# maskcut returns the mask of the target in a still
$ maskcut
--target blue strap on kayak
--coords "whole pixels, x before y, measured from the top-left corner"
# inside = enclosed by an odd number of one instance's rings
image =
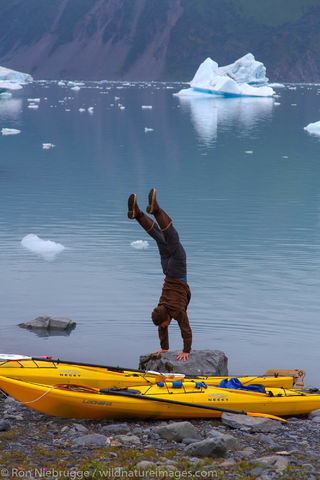
[[[205,389],[207,388],[207,384],[203,381],[201,382],[195,382],[195,387],[198,389],[205,388]]]
[[[223,379],[217,387],[224,388],[240,390],[251,391],[255,392],[264,393],[265,391],[264,387],[261,385],[248,385],[244,386],[240,381],[238,378],[234,377],[229,380],[227,379]]]

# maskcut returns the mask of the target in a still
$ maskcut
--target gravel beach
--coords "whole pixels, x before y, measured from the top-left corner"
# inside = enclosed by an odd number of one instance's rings
[[[241,415],[223,414],[223,419],[182,421],[93,421],[52,417],[41,414],[1,394],[0,407],[0,479],[26,478],[33,480],[44,478],[94,479],[101,478],[178,478],[257,479],[265,480],[278,479],[300,479],[313,480],[320,479],[320,410],[306,417],[289,417],[286,423]]]

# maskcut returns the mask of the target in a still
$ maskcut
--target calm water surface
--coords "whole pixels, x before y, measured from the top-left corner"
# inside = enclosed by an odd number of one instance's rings
[[[156,247],[136,222],[127,219],[127,196],[136,191],[141,207],[146,208],[148,190],[156,185],[160,203],[173,217],[188,256],[188,278],[192,293],[189,315],[194,335],[193,349],[221,349],[229,356],[229,371],[233,374],[262,373],[268,368],[303,368],[307,370],[307,384],[320,384],[318,368],[320,331],[319,310],[320,252],[320,137],[309,135],[302,127],[320,119],[320,85],[299,85],[276,89],[278,97],[274,99],[180,99],[171,95],[183,86],[178,84],[86,83],[78,92],[54,82],[42,82],[27,86],[10,99],[0,99],[0,127],[21,129],[20,135],[0,136],[0,269],[0,351],[36,355],[52,355],[67,359],[137,367],[139,355],[158,349],[157,332],[150,319],[150,313],[158,301],[163,279]],[[77,328],[68,336],[40,337],[15,325],[41,315],[66,316],[77,322]],[[62,244],[67,248],[51,262],[21,247],[21,240],[30,233]],[[179,349],[182,345],[178,325],[170,325],[171,349]],[[139,251],[130,245],[137,240],[149,240],[149,247]],[[40,98],[39,109],[28,108],[30,98]],[[43,151],[41,143],[53,143],[55,148]]]

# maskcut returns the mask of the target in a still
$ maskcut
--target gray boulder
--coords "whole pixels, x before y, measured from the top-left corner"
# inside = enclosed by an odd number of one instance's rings
[[[1,420],[0,421],[0,431],[7,431],[11,429],[11,425],[10,424],[7,420],[3,419]]]
[[[250,432],[262,432],[266,433],[275,431],[283,428],[282,423],[279,421],[271,419],[264,417],[252,417],[245,415],[237,414],[233,414],[224,412],[221,418],[223,423],[227,425],[232,428],[244,430]]]
[[[108,435],[113,434],[120,434],[129,432],[129,430],[130,430],[128,425],[123,423],[118,423],[120,424],[112,424],[103,426],[102,429],[101,429],[103,433]]]
[[[24,323],[20,323],[18,326],[22,328],[33,330],[52,330],[67,331],[72,329],[76,327],[76,322],[73,321],[67,318],[61,318],[45,316],[40,316],[32,320]]]
[[[186,438],[190,438],[197,439],[201,438],[198,429],[189,422],[185,421],[183,422],[176,422],[166,425],[159,426],[155,430],[160,437],[169,441],[176,441],[181,442]]]
[[[236,450],[240,449],[240,442],[233,436],[229,434],[224,434],[217,430],[213,429],[208,433],[208,437],[211,438],[215,439],[217,441],[221,440],[225,445],[227,449]]]
[[[224,456],[226,454],[227,448],[224,442],[220,439],[217,440],[213,438],[206,438],[208,439],[188,445],[184,450],[184,454],[199,457],[214,457],[212,458]]]
[[[152,354],[144,355],[140,356],[139,369],[144,370],[154,370],[160,372],[165,372],[182,373],[186,375],[197,376],[197,375],[224,376],[228,376],[228,371],[227,364],[228,360],[226,356],[222,351],[216,350],[194,350],[190,353],[188,361],[181,361],[177,360],[177,355],[181,351],[176,351],[168,352],[156,355]]]
[[[320,417],[320,409],[316,409],[318,410],[314,410],[309,413],[308,418],[311,419],[312,419],[316,417]]]
[[[99,434],[87,434],[89,435],[85,435],[81,436],[74,440],[74,442],[78,445],[83,446],[92,445],[101,446],[105,446],[107,440],[106,436]]]

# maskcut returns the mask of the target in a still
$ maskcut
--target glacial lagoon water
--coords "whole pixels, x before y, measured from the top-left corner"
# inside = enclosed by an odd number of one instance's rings
[[[318,367],[320,332],[319,308],[320,258],[320,138],[304,131],[304,125],[320,120],[320,85],[290,85],[276,89],[277,98],[179,99],[172,94],[182,88],[182,84],[87,82],[77,91],[53,82],[36,82],[15,93],[11,99],[0,99],[0,128],[21,129],[21,134],[0,136],[0,352],[52,356],[61,358],[137,368],[139,355],[158,349],[157,332],[150,319],[150,313],[159,299],[163,278],[156,246],[136,222],[127,219],[127,196],[136,191],[140,206],[145,208],[149,189],[157,186],[159,202],[173,218],[188,256],[188,276],[192,297],[188,312],[194,335],[193,349],[221,349],[228,355],[230,374],[262,373],[268,368],[302,368],[307,371],[306,384],[320,384]],[[78,322],[69,336],[39,336],[16,325],[30,320],[40,315],[63,316]],[[50,260],[23,247],[21,240],[30,234],[61,244],[66,248]],[[178,327],[174,321],[170,328],[170,348],[179,349],[182,344]],[[149,242],[143,249],[134,248],[131,243],[140,240]],[[54,148],[42,149],[44,143],[54,144]],[[32,103],[39,108],[29,108]]]

